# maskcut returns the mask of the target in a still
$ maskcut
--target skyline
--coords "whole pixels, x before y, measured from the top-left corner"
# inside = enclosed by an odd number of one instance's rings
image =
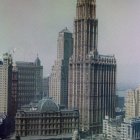
[[[16,52],[13,60],[20,61],[34,61],[38,53],[44,68],[45,77],[50,73],[51,67],[56,59],[57,43],[58,32],[67,26],[70,31],[73,32],[73,24],[76,13],[75,4],[76,6],[76,0],[71,1],[69,0],[58,0],[61,2],[56,3],[57,0],[29,0],[31,1],[25,0],[6,0],[8,1],[1,0],[0,11],[0,15],[1,19],[0,28],[1,32],[0,33],[0,52],[3,53],[11,50],[16,48]],[[117,83],[136,84],[140,84],[140,78],[139,74],[140,68],[140,62],[135,60],[140,60],[139,51],[139,46],[140,26],[139,28],[140,20],[139,14],[140,10],[139,7],[140,1],[136,0],[132,2],[131,0],[118,1],[112,0],[108,0],[104,1],[100,0],[97,0],[97,17],[99,21],[98,34],[99,34],[98,43],[99,54],[103,54],[107,55],[114,54],[117,59]]]

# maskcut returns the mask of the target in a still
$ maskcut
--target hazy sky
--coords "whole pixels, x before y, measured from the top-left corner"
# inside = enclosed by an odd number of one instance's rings
[[[76,0],[0,0],[0,53],[8,52],[14,48],[17,48],[14,56],[14,60],[27,61],[34,61],[38,53],[44,67],[44,73],[46,77],[49,74],[56,58],[58,32],[67,26],[72,33],[73,29],[73,23],[75,15]],[[99,36],[98,43],[99,53],[104,54],[115,54],[117,61],[117,83],[124,83],[140,84],[140,0],[97,0],[97,17],[99,21]]]

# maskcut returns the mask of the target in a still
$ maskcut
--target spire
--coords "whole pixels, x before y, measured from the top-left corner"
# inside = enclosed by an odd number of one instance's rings
[[[41,62],[39,58],[38,54],[37,52],[37,57],[35,61],[36,66],[40,66],[41,64]]]
[[[85,19],[89,18],[94,19],[96,18],[96,0],[77,0],[77,18],[80,19],[78,18],[82,19],[80,18],[84,19],[87,18]]]

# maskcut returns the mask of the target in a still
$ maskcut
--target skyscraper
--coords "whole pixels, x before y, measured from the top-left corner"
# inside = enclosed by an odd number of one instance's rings
[[[11,113],[11,101],[12,85],[12,58],[11,54],[6,53],[2,55],[4,56],[3,57],[1,61],[0,59],[0,113],[5,113],[3,114],[10,115]]]
[[[43,80],[43,66],[41,66],[41,64],[40,60],[37,55],[35,62],[16,62],[16,64],[18,75],[18,101],[17,99],[18,108],[26,104],[28,104],[36,98],[42,98],[43,86],[42,84]]]
[[[100,133],[102,130],[102,121],[106,114],[112,118],[114,116],[115,108],[115,102],[116,94],[115,96],[116,78],[116,60],[114,56],[99,55],[97,46],[98,36],[98,21],[96,18],[96,0],[77,0],[76,18],[74,22],[75,29],[74,36],[74,43],[73,54],[69,62],[69,74],[68,105],[69,109],[74,107],[79,109],[80,113],[80,128],[84,130],[90,131],[93,133]]]
[[[66,28],[59,32],[58,40],[57,43],[58,43],[57,48],[57,61],[56,59],[55,64],[52,68],[52,72],[50,76],[50,80],[49,95],[51,97],[55,100],[57,104],[65,105],[67,108],[68,104],[68,74],[69,58],[71,57],[73,49],[73,40],[72,33]]]

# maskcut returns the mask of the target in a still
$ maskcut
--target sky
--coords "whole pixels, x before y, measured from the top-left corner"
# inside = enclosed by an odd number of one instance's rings
[[[11,52],[15,48],[17,49],[13,55],[14,61],[34,61],[38,54],[44,68],[44,76],[48,76],[51,71],[51,67],[56,59],[57,44],[57,40],[58,34],[63,28],[67,27],[72,33],[74,28],[74,20],[76,13],[76,0],[0,0],[0,54],[3,54],[5,52]],[[117,83],[120,83],[132,85],[132,86],[140,84],[140,15],[140,0],[97,0],[97,17],[99,21],[98,38],[98,48],[100,54],[109,55],[115,55],[117,62]]]

